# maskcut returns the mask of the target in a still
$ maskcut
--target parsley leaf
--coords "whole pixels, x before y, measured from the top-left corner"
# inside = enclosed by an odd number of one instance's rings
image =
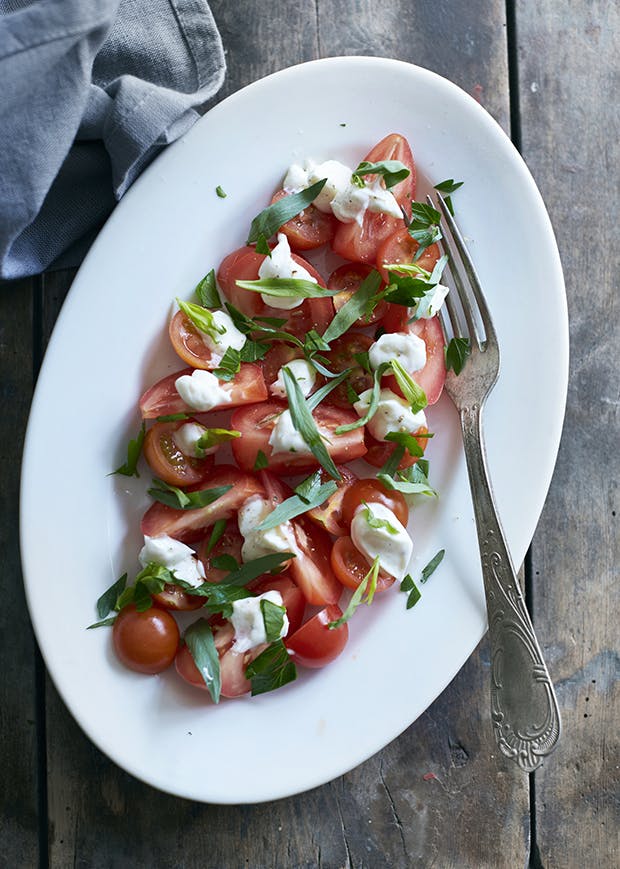
[[[265,628],[266,640],[270,643],[276,642],[280,639],[284,623],[284,618],[286,614],[286,608],[264,598],[259,602]]]
[[[275,690],[297,678],[297,673],[295,665],[291,659],[282,640],[279,640],[266,648],[246,669],[245,677],[251,680],[251,695],[253,696]]]
[[[201,618],[188,627],[185,633],[184,639],[196,666],[199,671],[214,702],[219,703],[221,689],[221,677],[219,657],[215,645],[213,634],[210,626],[206,620]]]
[[[408,574],[401,580],[400,589],[403,592],[408,593],[406,608],[410,609],[418,602],[421,597],[421,593],[415,583],[412,577]]]
[[[258,527],[257,530],[266,531],[286,522],[321,505],[337,491],[337,485],[333,480],[320,485],[320,474],[318,470],[314,475],[302,483],[296,490],[296,494],[290,497],[276,507]],[[309,480],[318,480],[319,485],[311,491],[307,489],[302,490],[309,493],[307,498],[302,495],[298,491]]]
[[[445,554],[445,549],[441,549],[436,554],[422,570],[420,582],[425,583],[431,576],[442,561]]]
[[[381,276],[378,271],[372,270],[360,285],[355,293],[337,312],[322,337],[325,342],[329,343],[342,335],[360,318],[371,314],[379,300],[376,296],[381,284]]]
[[[208,308],[219,308],[221,305],[216,283],[215,271],[212,268],[199,283],[195,288],[194,292],[198,299],[201,306]]]
[[[125,572],[121,577],[106,590],[99,598],[96,605],[97,614],[100,619],[104,619],[115,607],[117,601],[120,595],[124,590],[126,586],[128,576]]]
[[[184,492],[179,488],[168,484],[158,479],[154,479],[155,486],[147,490],[149,495],[154,499],[175,509],[188,510],[204,507],[212,503],[231,489],[232,485],[221,486],[194,492]]]
[[[260,212],[252,221],[246,244],[256,242],[261,234],[267,239],[274,235],[279,228],[302,211],[316,199],[328,179],[322,179],[311,186],[297,193],[283,197]]]
[[[389,490],[397,491],[406,495],[421,494],[429,496],[437,496],[437,493],[429,484],[424,468],[424,460],[419,460],[416,464],[408,468],[396,471],[395,479],[384,473],[380,472],[377,477],[384,485]]]
[[[350,600],[349,604],[340,618],[332,622],[328,623],[328,629],[333,630],[338,628],[350,619],[360,604],[364,602],[369,606],[372,602],[376,589],[378,575],[380,567],[379,562],[379,557],[376,557],[369,571],[357,587]],[[366,600],[362,601],[364,594],[366,594]]]
[[[240,351],[232,347],[228,347],[225,352],[218,366],[213,370],[213,374],[221,380],[226,381],[232,380],[239,371],[241,362]]]
[[[389,189],[410,175],[410,171],[401,161],[395,160],[387,160],[374,163],[364,161],[360,163],[353,173],[352,178],[355,184],[356,179],[362,180],[362,176],[373,174],[384,178],[386,188]]]
[[[137,464],[142,451],[146,431],[144,421],[136,438],[129,441],[127,448],[127,461],[109,475],[119,474],[130,477],[133,476],[139,478],[139,473],[137,470]]]
[[[257,453],[256,458],[254,464],[254,470],[256,471],[264,469],[268,467],[268,461],[267,457],[263,451],[259,449]]]
[[[292,422],[294,426],[310,449],[321,466],[336,480],[340,481],[341,477],[329,453],[314,421],[309,404],[290,369],[286,366],[282,369]]]
[[[452,369],[457,376],[461,373],[467,359],[471,352],[470,339],[461,337],[456,337],[451,339],[446,349],[446,367],[448,370]]]
[[[408,231],[412,238],[418,241],[419,246],[414,257],[414,262],[418,260],[422,254],[429,246],[443,238],[439,224],[441,219],[440,213],[431,206],[425,203],[412,201],[411,205],[412,213],[412,219],[408,227]]]

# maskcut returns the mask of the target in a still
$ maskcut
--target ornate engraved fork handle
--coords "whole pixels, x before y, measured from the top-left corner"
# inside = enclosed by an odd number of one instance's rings
[[[543,758],[555,748],[561,732],[561,724],[556,695],[523,598],[497,513],[487,471],[481,423],[482,405],[473,405],[460,411],[465,452],[478,534],[487,606],[491,652],[491,711],[496,740],[502,753],[516,761],[523,770],[530,772],[539,766]]]

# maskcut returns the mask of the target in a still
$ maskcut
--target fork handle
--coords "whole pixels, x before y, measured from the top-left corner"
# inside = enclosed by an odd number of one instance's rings
[[[496,741],[502,753],[513,760],[525,771],[530,772],[540,766],[542,759],[554,749],[560,736],[561,722],[555,691],[529,616],[498,516],[488,474],[481,422],[482,404],[460,410],[464,445],[478,535],[487,607],[491,652],[491,712]]]

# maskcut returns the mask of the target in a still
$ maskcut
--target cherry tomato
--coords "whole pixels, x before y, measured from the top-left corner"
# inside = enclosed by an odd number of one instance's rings
[[[373,270],[372,266],[360,263],[347,263],[335,270],[328,279],[327,285],[330,290],[339,290],[338,295],[333,297],[333,303],[336,311],[340,310],[355,294],[364,280]],[[382,301],[377,304],[369,318],[361,318],[353,324],[360,328],[375,324],[381,321],[388,309],[388,302]]]
[[[356,589],[368,573],[371,567],[364,557],[356,548],[351,537],[345,536],[337,539],[333,546],[331,554],[331,564],[335,574],[341,583],[348,588]],[[393,584],[396,579],[380,571],[377,578],[376,592],[382,592]]]
[[[189,611],[198,609],[203,606],[205,601],[204,597],[196,595],[192,595],[184,591],[179,586],[172,584],[166,584],[161,592],[156,593],[152,595],[153,601],[160,607],[167,610],[176,611]]]
[[[347,489],[358,479],[346,466],[337,466],[342,478],[337,484],[337,490],[324,504],[311,510],[307,514],[309,519],[332,535],[338,536],[348,533],[342,519],[342,500]],[[321,470],[321,477],[323,483],[331,479],[325,471]]]
[[[379,247],[385,239],[404,225],[400,219],[381,213],[365,212],[361,228],[357,222],[339,224],[332,244],[333,251],[352,262],[375,263]],[[391,189],[398,203],[410,214],[410,202],[415,197],[416,179],[415,166],[409,144],[403,136],[394,133],[387,136],[372,149],[364,159],[368,162],[379,162],[385,160],[399,160],[410,169],[410,175]],[[374,177],[368,176],[365,181],[372,182]]]
[[[218,281],[226,297],[234,307],[253,318],[258,316],[282,319],[286,320],[282,330],[298,337],[304,337],[309,330],[315,329],[322,335],[333,318],[334,312],[332,298],[307,299],[299,306],[289,311],[268,306],[263,302],[261,294],[240,288],[236,284],[236,280],[258,280],[260,266],[265,259],[265,255],[257,253],[254,248],[243,248],[234,252],[224,259],[218,272]],[[292,258],[313,276],[320,286],[325,286],[323,279],[311,264],[294,253]]]
[[[175,539],[188,543],[200,540],[204,537],[206,529],[222,518],[228,519],[235,515],[245,500],[255,494],[262,494],[262,487],[256,478],[240,471],[232,465],[222,465],[216,467],[212,474],[202,482],[200,489],[207,489],[227,485],[233,485],[231,489],[215,501],[207,506],[188,510],[175,509],[159,502],[154,503],[147,511],[142,519],[141,528],[143,534],[151,537],[167,534]]]
[[[336,218],[330,213],[322,212],[313,205],[310,205],[296,216],[283,225],[279,230],[287,236],[291,249],[301,251],[314,249],[328,242],[333,238],[337,224]],[[285,190],[279,190],[272,198],[272,204],[288,195]]]
[[[174,438],[174,432],[186,423],[196,421],[191,419],[178,421],[155,423],[146,434],[143,446],[144,456],[155,476],[171,485],[179,487],[191,486],[200,482],[210,472],[214,462],[214,455],[208,455],[201,459],[185,455],[176,444]]]
[[[381,504],[392,511],[400,522],[406,527],[408,521],[409,509],[404,497],[400,492],[388,491],[380,481],[373,478],[359,479],[350,486],[344,494],[342,506],[342,522],[349,529],[358,507],[364,503],[370,504],[375,503]]]
[[[373,342],[372,338],[360,332],[349,332],[332,342],[330,352],[325,355],[329,361],[328,368],[334,372],[340,372],[351,368],[351,372],[345,383],[341,384],[332,391],[328,398],[329,403],[350,411],[352,407],[346,384],[347,382],[357,395],[372,387],[373,383],[373,377],[355,358],[356,354],[362,354],[368,351]]]
[[[280,369],[295,359],[303,357],[303,352],[301,348],[281,342],[274,342],[269,350],[261,361],[264,376],[266,384],[269,389],[278,377]]]
[[[401,228],[385,239],[378,249],[376,259],[376,265],[382,276],[384,282],[389,283],[389,275],[384,265],[397,263],[412,264],[417,251],[419,247],[419,243],[411,237],[406,227]],[[390,331],[400,331],[403,317],[406,321],[408,316],[406,306],[390,305],[390,316],[384,317],[384,326]],[[440,251],[437,244],[431,244],[423,253],[415,264],[431,273],[440,256]],[[399,316],[399,320],[395,321],[391,318]]]
[[[220,583],[230,571],[219,569],[213,566],[213,560],[224,555],[232,556],[237,562],[241,563],[241,550],[244,540],[239,531],[236,517],[228,520],[223,533],[212,549],[208,551],[211,533],[207,533],[198,550],[198,556],[204,566],[206,579],[209,582]]]
[[[145,392],[140,399],[139,404],[142,417],[148,419],[179,413],[196,414],[196,411],[186,405],[176,389],[175,382],[180,376],[192,373],[193,369],[187,368],[165,377],[156,383]],[[231,397],[231,401],[224,404],[218,405],[213,409],[225,409],[264,400],[267,396],[267,391],[264,380],[261,367],[251,363],[241,363],[240,369],[232,381],[221,381],[220,385]]]
[[[287,406],[281,402],[271,401],[237,410],[232,414],[231,427],[243,434],[232,442],[233,455],[240,468],[249,471],[253,470],[260,450],[267,457],[269,469],[277,473],[291,473],[316,468],[319,464],[312,453],[278,453],[273,456],[269,438],[276,422],[277,416],[285,410]],[[338,409],[322,403],[313,412],[313,416],[320,430],[328,434],[331,442],[326,444],[328,452],[336,463],[344,463],[363,456],[366,451],[363,439],[363,427],[341,435],[333,435],[334,430],[339,426],[350,423],[358,419],[357,414]]]
[[[126,667],[139,672],[150,674],[160,673],[170,665],[175,657],[179,642],[179,631],[175,620],[169,613],[154,606],[143,612],[138,612],[133,604],[129,604],[121,610],[113,624],[112,634],[114,649],[119,659]]]
[[[258,595],[270,591],[278,591],[282,597],[283,605],[286,609],[289,624],[288,635],[294,633],[300,626],[302,622],[306,604],[304,596],[301,590],[287,574],[280,574],[276,576],[266,575],[255,581],[249,586],[252,592]]]
[[[292,660],[297,664],[310,668],[320,668],[331,662],[341,654],[348,640],[348,623],[330,631],[328,625],[342,616],[342,610],[336,605],[329,605],[314,616],[293,634],[285,640],[285,644],[291,654]]]
[[[388,442],[381,442],[374,439],[367,430],[365,436],[365,440],[368,450],[363,459],[374,467],[380,468],[386,463],[396,448],[396,444]],[[398,466],[399,470],[412,466],[419,460],[413,456],[406,450]],[[428,438],[422,437],[417,437],[416,439],[423,452],[428,444]],[[429,430],[423,427],[420,432],[425,433]]]
[[[215,645],[220,661],[221,693],[223,697],[235,697],[249,692],[251,688],[251,682],[245,678],[245,670],[248,665],[266,646],[261,646],[244,653],[238,653],[233,650],[234,630],[230,622],[211,621]],[[187,683],[204,690],[208,690],[200,673],[195,664],[188,647],[183,643],[176,656],[175,664],[178,673]]]
[[[200,332],[183,311],[178,311],[171,320],[169,327],[169,336],[173,347],[178,356],[187,364],[194,368],[205,369],[215,369],[219,363],[219,358],[214,360],[212,352],[204,340]]]
[[[426,365],[419,371],[411,375],[415,381],[424,391],[429,405],[436,403],[440,397],[444,387],[446,375],[445,358],[445,340],[442,328],[438,317],[427,319],[422,319],[405,326],[403,330],[416,335],[424,340],[426,345]],[[383,385],[398,394],[402,394],[396,380],[392,375],[384,378]]]

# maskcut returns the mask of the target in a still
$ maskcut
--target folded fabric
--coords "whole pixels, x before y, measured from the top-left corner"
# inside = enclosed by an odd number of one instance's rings
[[[225,67],[222,43],[207,2],[199,0],[0,0],[0,278],[15,278],[36,274],[52,265],[77,265],[112,208],[146,165],[166,145],[187,131],[199,116],[195,109],[215,94],[223,82]]]

